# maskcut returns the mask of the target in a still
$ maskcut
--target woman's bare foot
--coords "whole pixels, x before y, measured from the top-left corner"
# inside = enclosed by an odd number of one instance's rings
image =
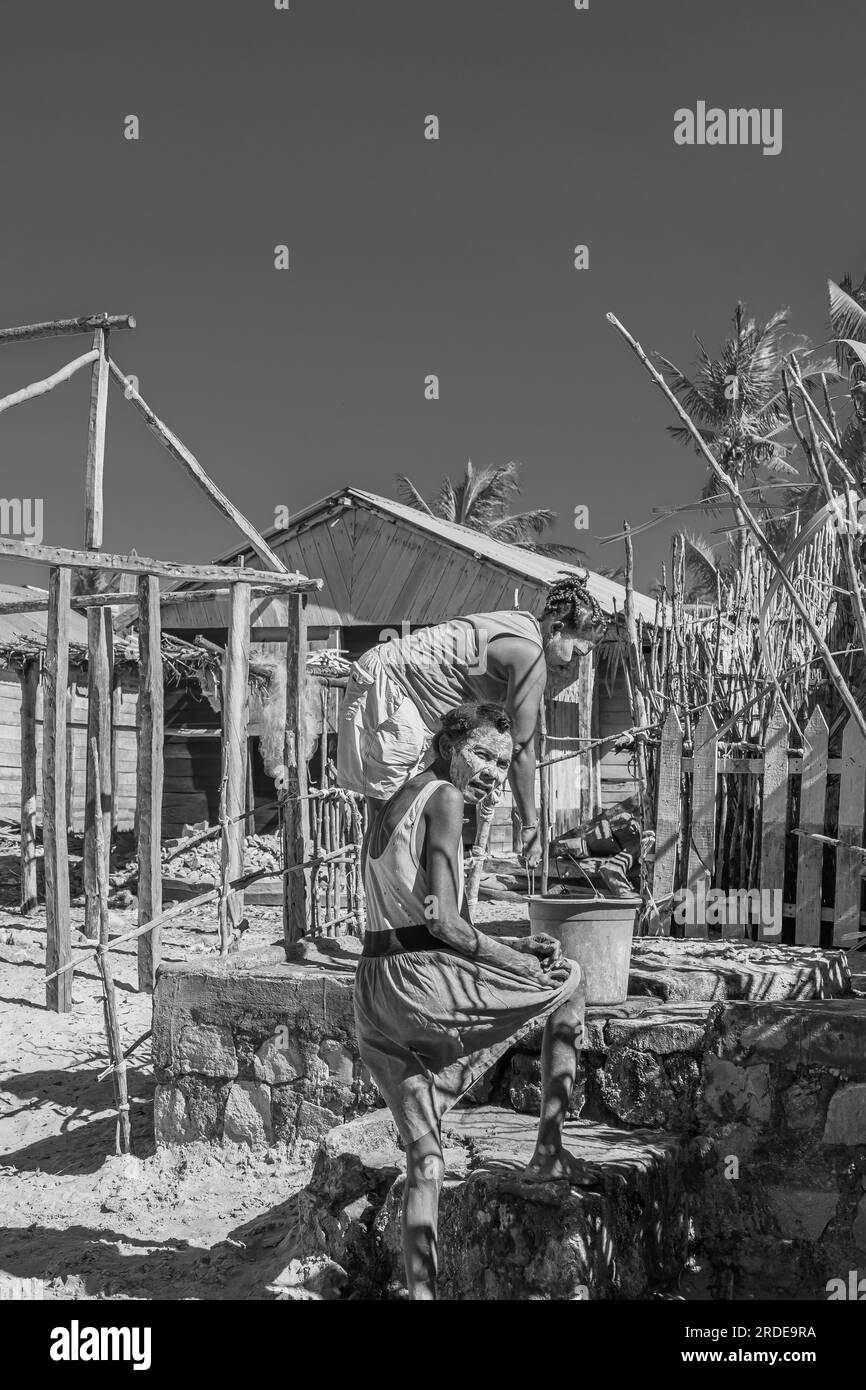
[[[572,1186],[587,1187],[600,1186],[602,1181],[601,1174],[583,1161],[576,1158],[563,1148],[551,1154],[536,1152],[521,1174],[524,1180],[535,1182],[568,1181]]]

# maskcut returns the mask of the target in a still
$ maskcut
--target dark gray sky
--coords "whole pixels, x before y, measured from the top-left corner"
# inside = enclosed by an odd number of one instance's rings
[[[759,316],[790,305],[795,327],[819,341],[826,335],[826,278],[866,269],[862,140],[863,4],[846,0],[592,0],[586,13],[564,0],[296,0],[285,13],[268,0],[148,0],[147,4],[6,0],[0,71],[2,326],[104,310],[136,314],[137,331],[115,336],[111,351],[148,400],[255,522],[268,526],[279,503],[298,509],[347,481],[394,496],[394,474],[407,471],[424,491],[473,463],[523,462],[526,502],[560,512],[559,539],[571,540],[574,505],[590,506],[589,561],[620,563],[621,547],[600,548],[592,538],[648,517],[653,505],[697,497],[705,475],[697,458],[667,440],[668,408],[603,317],[612,309],[643,343],[688,366],[696,329],[714,346],[722,339],[738,296]],[[112,397],[108,429],[105,547],[174,559],[205,560],[233,543],[235,533],[180,474],[118,393]],[[88,384],[86,372],[50,395],[0,416],[1,495],[45,498],[45,541],[80,546]],[[697,104],[783,108],[783,152],[673,145],[674,110]],[[0,393],[45,375],[89,345],[78,337],[0,349]],[[668,523],[637,541],[638,582],[648,586],[669,548]],[[3,581],[45,583],[45,570],[0,561]],[[590,270],[573,270],[574,244],[590,245]],[[441,400],[424,401],[425,374],[440,375]],[[289,244],[291,270],[273,269],[275,244]],[[441,119],[439,143],[422,138],[428,112]],[[140,117],[139,142],[122,137],[127,114]]]

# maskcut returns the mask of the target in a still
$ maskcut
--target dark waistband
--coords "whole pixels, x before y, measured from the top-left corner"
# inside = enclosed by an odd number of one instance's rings
[[[369,931],[365,933],[362,951],[362,957],[372,958],[408,952],[436,950],[451,954],[462,954],[431,933],[425,924],[410,925],[396,929]]]

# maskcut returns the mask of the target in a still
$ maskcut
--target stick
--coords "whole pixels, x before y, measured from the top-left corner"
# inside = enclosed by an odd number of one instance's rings
[[[96,857],[95,867],[97,893],[100,910],[99,945],[97,949],[97,962],[104,989],[104,1012],[109,1054],[114,1074],[115,1105],[118,1112],[117,1149],[120,1153],[132,1153],[131,1135],[125,1063],[117,1014],[115,988],[108,954],[109,944],[109,929],[107,899],[107,881],[105,873],[106,851],[101,817],[97,816],[95,823]],[[95,787],[100,785],[101,773],[97,738],[90,739],[91,759],[93,763],[93,780]]]
[[[667,398],[695,441],[717,480],[727,491],[788,594],[824,661],[829,676],[859,731],[866,737],[866,720],[835,661],[827,644],[813,622],[807,609],[756,519],[741,495],[736,483],[723,469],[684,409],[663,378],[649,360],[640,345],[627,331],[614,315],[609,313],[606,317],[629,345]]]
[[[322,589],[322,579],[310,579],[298,573],[278,574],[241,567],[181,564],[139,556],[80,550],[30,543],[3,537],[0,541],[0,557],[74,568],[109,570],[133,574],[152,574],[182,582],[216,581],[225,584],[258,584],[270,586],[282,593],[292,594]]]
[[[67,756],[66,733],[67,711],[70,570],[52,569],[49,580],[49,600],[44,677],[43,740],[43,836],[46,904],[46,1007],[59,1013],[72,1010],[72,971],[70,927],[66,788]]]
[[[245,810],[248,704],[249,693],[248,678],[250,639],[250,595],[248,587],[236,587],[232,593],[228,643],[223,668],[223,773],[225,788],[221,850],[223,876],[227,881],[243,874],[244,836],[242,817]],[[227,951],[231,932],[237,928],[243,916],[243,895],[239,893],[220,898],[220,922],[223,953]]]
[[[18,390],[0,399],[0,413],[14,406],[47,393],[67,380],[79,370],[90,363],[95,361],[98,356],[97,350],[92,350],[64,366],[52,375]]]
[[[238,527],[268,569],[285,573],[286,567],[257,530],[213,481],[195,457],[151,409],[112,360],[110,364],[111,373],[122,388],[124,395],[143,417],[149,429],[221,513]]]
[[[161,916],[162,908],[161,818],[164,772],[164,691],[159,602],[159,580],[153,576],[141,576],[138,589],[139,623],[139,687],[138,704],[139,724],[136,802],[138,877],[138,920],[141,925]],[[138,950],[138,983],[140,991],[153,992],[162,949],[159,927],[140,938]]]
[[[21,688],[20,736],[21,778],[21,832],[20,837],[21,915],[29,914],[37,905],[36,813],[37,809],[37,767],[36,720],[39,677],[39,663],[37,659],[29,659],[20,674]]]
[[[307,754],[304,735],[305,731],[304,682],[306,673],[307,631],[305,604],[302,596],[288,603],[286,657],[285,763],[286,771],[285,794],[287,798],[283,816],[283,858],[286,871],[304,860],[306,849],[306,810],[303,799],[307,790]],[[288,948],[306,934],[307,919],[306,886],[304,876],[284,880],[283,918],[285,943]]]
[[[54,336],[92,332],[98,327],[121,330],[136,328],[136,319],[131,315],[112,315],[102,314],[55,321],[49,321],[0,330],[0,344]]]

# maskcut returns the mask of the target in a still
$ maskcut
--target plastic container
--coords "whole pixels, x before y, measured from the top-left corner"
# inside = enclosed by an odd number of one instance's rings
[[[565,957],[579,964],[585,980],[588,1004],[621,1004],[627,997],[632,943],[637,916],[643,900],[637,895],[625,898],[569,897],[545,897],[535,895],[528,898],[531,933],[548,935],[559,941]]]

